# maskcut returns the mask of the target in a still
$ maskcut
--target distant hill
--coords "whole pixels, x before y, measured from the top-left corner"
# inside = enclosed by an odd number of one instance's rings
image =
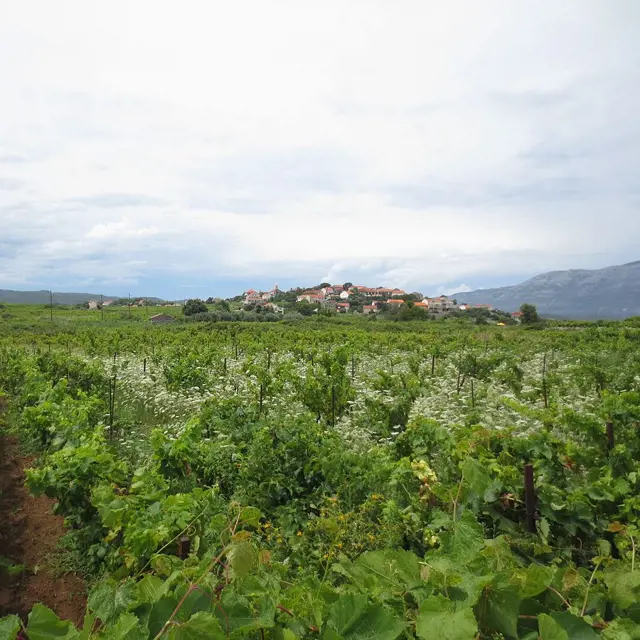
[[[505,311],[515,311],[524,303],[536,304],[541,315],[577,319],[619,319],[640,314],[640,260],[632,263],[595,270],[572,270],[548,272],[534,277],[517,285],[455,294],[451,297],[456,298],[459,303],[479,304],[486,303]]]
[[[6,290],[0,289],[0,303],[48,305],[50,301],[50,295],[48,290],[36,291],[22,291]],[[101,296],[94,293],[76,293],[54,292],[53,297],[54,305],[72,305],[84,303],[93,300],[99,301]],[[103,301],[115,300],[119,299],[119,296],[103,296]],[[159,298],[144,297],[152,302],[161,302]],[[139,296],[135,298],[138,299],[143,296]]]

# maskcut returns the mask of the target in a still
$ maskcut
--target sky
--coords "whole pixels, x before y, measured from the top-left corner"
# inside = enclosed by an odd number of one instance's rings
[[[429,295],[511,284],[544,271],[569,268],[596,268],[640,259],[640,3],[635,0],[418,0],[276,0],[134,1],[0,0],[0,288],[91,292],[112,295],[154,295],[169,299],[235,295],[247,289],[350,282],[372,286],[397,286]]]

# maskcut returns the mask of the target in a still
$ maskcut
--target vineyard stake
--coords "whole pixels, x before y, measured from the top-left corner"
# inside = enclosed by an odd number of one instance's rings
[[[183,536],[179,539],[178,550],[178,557],[182,559],[186,559],[190,552],[190,538],[187,536]]]
[[[332,426],[335,426],[336,421],[335,414],[335,401],[336,403],[335,394],[335,386],[333,386],[332,389]]]
[[[109,382],[110,396],[109,419],[109,436],[110,440],[113,439],[113,432],[114,418],[115,408],[116,386],[116,377],[114,374],[112,381]]]
[[[547,357],[547,353],[545,352],[543,361],[542,382],[542,390],[545,408],[548,408],[548,394],[546,382],[546,371]]]
[[[613,449],[615,445],[614,426],[612,422],[607,422],[606,425],[607,445],[609,451]]]
[[[533,466],[532,464],[527,464],[524,468],[525,506],[526,504],[526,517],[527,529],[529,533],[536,533],[535,513],[536,507],[536,499],[534,483]]]
[[[147,360],[148,359],[144,358],[143,365],[143,373],[146,373],[147,367]]]

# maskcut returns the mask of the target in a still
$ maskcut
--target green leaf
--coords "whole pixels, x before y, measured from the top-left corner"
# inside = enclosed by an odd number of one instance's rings
[[[496,492],[493,480],[491,476],[484,465],[476,459],[471,457],[467,457],[462,465],[462,470],[465,480],[475,493],[486,502],[493,502],[496,498]]]
[[[481,626],[499,631],[508,636],[517,637],[518,616],[521,600],[520,596],[516,590],[512,588],[497,588],[495,583],[486,588],[477,608],[478,616]]]
[[[171,627],[166,637],[170,640],[220,640],[227,637],[223,631],[218,620],[214,615],[204,612],[199,612],[194,615],[186,622]]]
[[[111,624],[135,602],[134,597],[135,585],[129,581],[119,585],[115,580],[110,579],[102,582],[95,586],[89,595],[88,602],[88,606],[98,617],[105,624]]]
[[[148,625],[150,637],[155,637],[163,627],[165,623],[170,617],[178,605],[178,599],[173,596],[164,596],[157,601],[152,607],[149,613],[147,625]]]
[[[333,570],[346,576],[363,592],[376,595],[383,598],[402,594],[423,585],[418,557],[409,551],[400,550],[368,551],[351,563],[344,559],[338,564],[334,565]]]
[[[571,640],[596,640],[600,637],[585,620],[574,615],[568,612],[552,612],[551,616],[567,633]]]
[[[604,579],[608,588],[609,599],[615,604],[624,609],[629,607],[636,602],[640,601],[640,571],[632,573],[618,565],[604,572]]]
[[[256,527],[259,525],[260,519],[262,516],[260,510],[254,507],[244,507],[240,514],[240,519],[243,524],[247,526],[251,526]]]
[[[269,628],[274,626],[275,606],[269,598],[263,597],[258,600],[258,611],[254,613],[247,598],[236,593],[229,588],[222,591],[221,606],[216,609],[216,616],[222,629],[231,636],[238,637],[250,631],[254,631],[261,628]]]
[[[478,626],[472,609],[468,607],[453,611],[453,603],[438,596],[432,596],[424,601],[420,608],[416,624],[416,635],[424,640],[471,640],[477,636]]]
[[[141,604],[152,604],[158,601],[162,596],[166,595],[168,583],[156,576],[151,574],[148,574],[136,584],[136,601]]]
[[[484,547],[484,532],[482,527],[471,512],[465,511],[459,520],[454,523],[451,530],[441,535],[443,553],[450,556],[453,561],[464,565],[473,560]]]
[[[21,621],[19,617],[15,615],[9,615],[0,619],[0,640],[14,640],[21,628]]]
[[[533,563],[525,569],[517,572],[511,581],[514,584],[518,586],[519,591],[521,598],[526,598],[533,597],[545,591],[552,581],[556,571],[556,568]]]
[[[139,621],[137,617],[130,613],[125,613],[121,615],[113,626],[107,628],[106,632],[101,637],[101,639],[108,640],[146,640],[149,634],[148,630],[144,629],[139,625]]]
[[[55,613],[40,603],[34,605],[28,617],[27,634],[30,640],[49,640],[55,638],[69,640],[78,637],[78,632],[71,622],[60,620]]]
[[[256,556],[255,549],[249,540],[244,540],[239,542],[232,544],[228,553],[229,563],[233,571],[234,576],[238,578],[242,578],[250,572],[254,565],[256,560]]]
[[[546,614],[541,614],[538,616],[539,630],[539,634],[540,640],[570,640],[569,635],[565,629],[550,616]]]
[[[640,640],[640,625],[630,619],[616,618],[603,632],[602,637],[608,640]]]
[[[324,639],[340,637],[344,640],[395,640],[406,627],[405,623],[379,604],[369,604],[366,595],[347,594],[342,596],[332,605],[323,636]]]

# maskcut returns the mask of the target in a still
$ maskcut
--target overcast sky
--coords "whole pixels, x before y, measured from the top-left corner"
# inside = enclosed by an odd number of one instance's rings
[[[428,294],[517,282],[544,270],[579,267],[593,268],[640,259],[640,3],[636,0],[456,0],[188,1],[0,0],[0,288],[65,290],[156,295],[169,298],[235,294],[251,286],[312,284],[325,280],[400,287]]]

